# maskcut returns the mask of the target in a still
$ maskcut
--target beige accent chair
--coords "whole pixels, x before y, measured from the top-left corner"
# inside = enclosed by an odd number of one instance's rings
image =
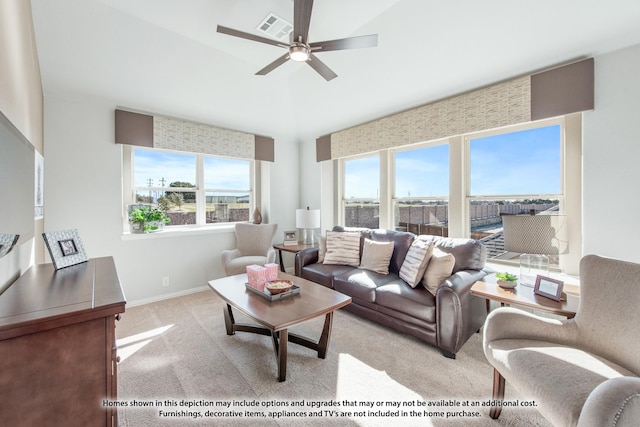
[[[277,224],[269,224],[235,223],[236,248],[229,250],[223,250],[221,256],[222,267],[227,276],[239,274],[246,272],[246,266],[255,264],[259,265],[263,265],[267,263],[274,263],[276,259],[276,252],[272,245],[273,239],[277,228]]]
[[[559,320],[541,317],[513,308],[499,308],[490,313],[484,325],[484,351],[487,359],[494,368],[493,399],[504,400],[505,379],[521,395],[522,399],[535,401],[537,410],[555,426],[604,427],[640,426],[640,264],[589,255],[580,260],[580,303],[575,319]],[[501,405],[491,408],[491,418],[499,418]]]

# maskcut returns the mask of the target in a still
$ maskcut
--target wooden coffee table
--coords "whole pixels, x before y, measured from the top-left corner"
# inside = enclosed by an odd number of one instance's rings
[[[224,314],[227,335],[233,335],[237,331],[256,333],[272,337],[278,368],[278,381],[286,381],[287,348],[288,342],[294,343],[317,351],[318,357],[324,359],[328,349],[332,326],[333,312],[338,309],[347,305],[351,302],[351,297],[310,281],[284,273],[280,272],[278,278],[291,280],[295,285],[300,286],[300,293],[277,301],[270,301],[245,288],[247,280],[246,274],[231,276],[209,281],[209,285],[227,304]],[[318,342],[307,338],[287,331],[290,327],[325,314],[324,326]],[[232,308],[241,311],[260,325],[253,325],[236,323],[233,314]]]
[[[473,284],[470,291],[472,295],[481,297],[487,299],[487,312],[489,308],[488,302],[491,300],[500,302],[503,305],[519,305],[525,307],[571,318],[575,316],[579,303],[579,287],[575,285],[565,284],[563,290],[563,295],[566,299],[558,302],[542,296],[534,294],[534,288],[520,284],[512,289],[505,289],[498,286],[494,279],[488,277],[483,281],[478,281]]]

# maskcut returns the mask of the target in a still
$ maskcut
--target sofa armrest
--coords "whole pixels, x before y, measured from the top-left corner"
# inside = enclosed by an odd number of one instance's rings
[[[578,423],[578,427],[616,426],[618,427],[637,426],[640,419],[640,378],[636,377],[617,377],[605,381],[596,387],[587,398],[581,412]]]
[[[304,249],[296,253],[295,258],[295,276],[301,276],[301,272],[303,267],[317,262],[318,258],[319,248],[315,247],[311,248]]]
[[[452,275],[439,285],[436,295],[436,306],[438,347],[443,350],[452,354],[456,353],[473,333],[479,331],[486,318],[486,304],[484,300],[470,294],[470,288],[475,282],[482,279],[486,273],[480,270],[461,270]]]

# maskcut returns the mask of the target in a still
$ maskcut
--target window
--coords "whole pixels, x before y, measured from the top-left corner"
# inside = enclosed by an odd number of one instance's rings
[[[245,160],[240,160],[209,157],[204,157],[204,179],[206,203],[206,223],[230,222],[249,221],[251,199],[249,166],[250,162]]]
[[[367,157],[345,160],[343,164],[344,170],[343,205],[344,225],[350,227],[379,228],[380,192],[380,157],[377,155]]]
[[[167,226],[196,225],[245,221],[249,220],[252,203],[252,178],[253,161],[209,156],[201,154],[176,152],[154,149],[131,148],[132,197],[124,204],[145,204],[159,207],[166,211],[171,221]]]
[[[449,144],[441,144],[414,149],[394,152],[394,167],[395,185],[393,201],[394,216],[394,223],[396,230],[407,231],[417,234],[426,234],[447,236],[448,213],[449,175]]]
[[[415,233],[484,240],[489,260],[518,263],[520,253],[538,253],[512,250],[505,247],[505,232],[502,219],[509,215],[507,229],[516,230],[507,236],[510,244],[513,236],[527,234],[525,225],[537,224],[542,227],[553,250],[548,253],[551,265],[571,274],[577,274],[582,251],[581,228],[581,114],[575,114],[478,133],[451,136],[445,140],[425,142],[400,148],[379,150],[374,156],[344,158],[337,162],[336,177],[341,182],[335,206],[340,225],[405,230]]]
[[[488,258],[517,261],[520,254],[513,248],[526,247],[543,238],[556,240],[554,244],[548,243],[545,247],[554,246],[548,254],[551,265],[558,265],[561,251],[558,242],[563,240],[555,226],[553,230],[539,230],[517,231],[513,227],[523,228],[525,224],[517,226],[515,220],[510,223],[508,236],[502,220],[506,216],[539,215],[549,216],[546,221],[539,224],[557,224],[563,208],[562,177],[562,157],[563,147],[561,127],[558,123],[553,125],[526,129],[513,132],[468,137],[469,150],[468,217],[471,237],[484,241],[488,250]],[[529,242],[515,243],[516,235],[526,237]]]

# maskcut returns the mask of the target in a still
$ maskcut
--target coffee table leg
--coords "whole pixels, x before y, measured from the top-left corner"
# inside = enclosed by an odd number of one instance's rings
[[[288,329],[284,329],[277,332],[272,332],[272,336],[274,348],[276,354],[276,358],[278,367],[278,379],[281,383],[286,380],[287,351],[288,341]]]
[[[227,335],[233,335],[234,333],[234,323],[235,323],[233,315],[231,305],[227,304],[225,309],[223,309]]]
[[[318,357],[324,359],[326,358],[326,355],[329,344],[331,334],[332,326],[333,312],[329,312],[326,316],[322,333],[318,343]]]

